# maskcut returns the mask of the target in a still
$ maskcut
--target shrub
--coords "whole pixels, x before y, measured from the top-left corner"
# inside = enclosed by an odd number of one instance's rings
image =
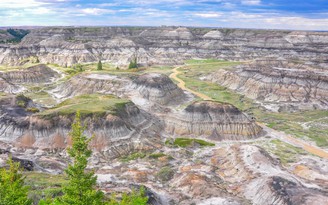
[[[102,67],[102,63],[99,59],[97,66],[97,70],[102,70],[103,68]]]
[[[134,58],[134,59],[130,61],[128,69],[131,69],[138,68],[137,59],[138,58]]]
[[[162,168],[161,168],[159,172],[158,172],[156,176],[157,176],[157,178],[163,182],[166,182],[172,179],[174,175],[174,171],[172,170],[173,169],[167,166],[166,166]]]
[[[40,111],[39,109],[35,107],[30,107],[32,108],[27,108],[26,111],[29,112],[36,113]]]

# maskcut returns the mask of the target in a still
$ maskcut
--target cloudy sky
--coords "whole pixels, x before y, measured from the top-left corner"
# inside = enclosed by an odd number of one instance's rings
[[[62,26],[77,25],[93,26],[108,25],[155,26],[168,25],[222,27],[255,28],[290,29],[313,30],[328,30],[328,0],[0,0],[0,26]]]

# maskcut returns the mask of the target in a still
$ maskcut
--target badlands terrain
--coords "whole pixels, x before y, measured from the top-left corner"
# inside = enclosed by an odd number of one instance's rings
[[[68,135],[76,112],[80,110],[83,123],[87,126],[86,135],[95,135],[90,144],[93,150],[89,168],[96,170],[99,188],[107,194],[125,192],[141,185],[146,186],[150,204],[157,205],[252,205],[328,205],[328,33],[324,32],[166,27],[45,27],[28,30],[0,30],[0,166],[4,166],[9,154],[25,168],[26,182],[33,188],[30,194],[36,204],[40,198],[58,194],[59,187],[67,181],[63,172],[69,162],[66,149],[72,141]],[[129,62],[137,61],[138,68],[128,69]],[[97,69],[98,60],[102,62],[102,70]]]

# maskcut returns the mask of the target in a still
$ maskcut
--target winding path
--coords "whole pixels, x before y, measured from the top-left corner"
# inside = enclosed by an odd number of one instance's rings
[[[328,152],[316,146],[312,145],[305,141],[291,136],[283,132],[277,131],[268,127],[262,123],[258,123],[265,131],[273,137],[281,140],[294,146],[299,147],[308,152],[319,157],[328,159]],[[213,99],[206,95],[190,89],[185,86],[185,82],[177,76],[182,73],[182,72],[177,69],[182,68],[180,65],[179,67],[175,67],[169,77],[174,80],[178,82],[178,87],[195,95],[204,100],[213,100]]]
[[[168,76],[178,82],[178,87],[180,87],[180,88],[189,92],[195,95],[204,100],[213,100],[213,99],[206,95],[190,89],[185,86],[185,82],[177,76],[183,72],[177,70],[182,67],[175,67],[172,71],[174,72]]]

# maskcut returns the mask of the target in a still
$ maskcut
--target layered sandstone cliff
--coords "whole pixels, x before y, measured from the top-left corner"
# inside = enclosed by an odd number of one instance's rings
[[[0,91],[8,93],[18,93],[24,90],[25,88],[21,85],[24,84],[30,84],[49,83],[60,75],[58,73],[47,66],[42,64],[34,66],[23,69],[14,70],[6,72],[0,72]]]
[[[96,135],[92,141],[91,145],[95,150],[104,154],[109,157],[116,157],[134,150],[143,149],[150,149],[156,145],[156,141],[162,128],[160,120],[137,107],[131,102],[116,103],[113,107],[105,107],[101,112],[97,111],[81,110],[83,124],[87,124],[88,128],[85,133],[87,136]],[[34,114],[24,107],[18,106],[15,102],[15,96],[1,98],[1,102],[0,111],[1,115],[0,120],[0,140],[14,143],[15,147],[26,149],[61,150],[65,148],[70,142],[69,134],[73,122],[76,109],[74,104],[70,105],[65,101],[62,108],[58,107]],[[84,101],[80,104],[88,106]]]
[[[0,45],[0,64],[6,64],[15,65],[22,60],[31,57],[36,57],[43,63],[55,63],[64,66],[69,66],[77,63],[90,62],[95,62],[99,60],[110,61],[116,64],[120,64],[127,65],[133,58],[137,57],[139,63],[144,65],[159,64],[175,64],[182,63],[185,59],[196,58],[215,58],[235,60],[244,60],[266,56],[281,57],[294,57],[325,62],[327,59],[328,34],[323,32],[305,32],[262,30],[230,29],[216,29],[173,27],[142,27],[138,28],[118,27],[94,27],[90,28],[62,27],[51,27],[47,28],[34,29],[17,45],[8,45],[4,44]]]
[[[138,77],[133,81],[132,88],[137,90],[142,97],[152,102],[158,103],[162,105],[171,104],[175,103],[176,104],[186,98],[186,97],[182,89],[172,82],[172,80],[167,76],[163,74],[153,73],[147,73],[149,74],[144,74]]]
[[[202,135],[210,138],[214,140],[241,140],[254,138],[260,134],[263,129],[255,123],[255,121],[232,105],[209,101],[199,101],[190,105],[181,112],[174,115],[170,115],[165,118],[166,129],[169,133],[173,133],[180,136],[189,135],[196,136],[200,136]]]
[[[74,76],[68,80],[60,84],[50,91],[52,94],[58,98],[66,98],[73,97],[77,95],[84,94],[100,93],[105,94],[112,94],[118,96],[123,96],[126,91],[124,88],[131,83],[130,79],[108,74],[79,74]]]
[[[269,59],[259,60],[240,66],[235,70],[219,70],[213,74],[209,75],[205,79],[210,80],[245,95],[250,98],[255,99],[261,102],[275,104],[281,109],[282,109],[288,105],[294,105],[295,109],[300,108],[328,108],[328,76],[324,66],[296,62],[284,60],[276,60],[271,58]]]

